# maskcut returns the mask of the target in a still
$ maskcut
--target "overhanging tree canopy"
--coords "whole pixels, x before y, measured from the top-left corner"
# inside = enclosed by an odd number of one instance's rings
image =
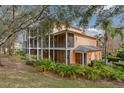
[[[4,44],[9,40],[17,33],[21,31],[26,29],[30,26],[37,23],[41,29],[42,26],[42,30],[45,31],[46,31],[52,27],[54,23],[59,24],[56,22],[62,22],[68,24],[70,24],[77,19],[79,19],[78,23],[80,27],[88,27],[88,24],[91,18],[94,14],[97,15],[96,25],[104,30],[112,30],[112,38],[117,32],[120,33],[122,32],[116,29],[118,27],[113,26],[113,21],[112,23],[113,18],[118,16],[118,15],[122,16],[120,18],[122,19],[120,23],[123,24],[123,19],[124,7],[122,6],[113,6],[108,9],[105,9],[105,6],[47,6],[41,5],[43,6],[14,6],[14,12],[12,6],[1,6],[0,9],[0,46]],[[109,21],[107,20],[110,20],[106,25],[104,21]],[[119,29],[123,28],[123,25],[120,26]],[[13,11],[14,13],[14,20],[13,17]],[[120,35],[122,35],[121,33]]]

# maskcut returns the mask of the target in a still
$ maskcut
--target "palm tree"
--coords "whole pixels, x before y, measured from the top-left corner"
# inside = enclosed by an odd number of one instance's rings
[[[99,25],[101,28],[102,29],[104,30],[104,46],[105,60],[106,64],[107,62],[107,52],[108,54],[107,48],[108,38],[110,35],[110,38],[114,39],[115,36],[120,35],[122,40],[123,38],[123,34],[121,30],[121,29],[116,28],[112,27],[112,22],[109,20],[105,19],[103,20],[99,20],[96,25]]]
[[[106,64],[107,62],[107,46],[108,38],[110,35],[110,39],[111,38],[113,39],[115,36],[120,35],[122,39],[123,35],[121,29],[116,28],[111,25],[113,25],[112,22],[113,19],[112,18],[120,14],[124,13],[123,9],[124,7],[122,6],[114,6],[109,9],[105,9],[104,10],[105,6],[88,6],[86,10],[84,11],[82,15],[82,20],[81,18],[80,23],[81,27],[83,25],[87,27],[90,20],[94,13],[95,15],[96,13],[96,21],[95,28],[96,26],[98,27],[103,30],[104,30],[104,46],[105,60]]]

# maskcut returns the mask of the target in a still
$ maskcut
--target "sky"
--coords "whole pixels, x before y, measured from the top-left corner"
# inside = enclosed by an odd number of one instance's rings
[[[94,14],[90,20],[88,26],[87,32],[85,33],[89,34],[94,35],[100,34],[103,34],[103,30],[98,29],[93,27],[96,22],[96,15]],[[108,5],[104,7],[104,10],[108,9],[114,6],[112,5]],[[117,18],[114,18],[113,21],[114,24],[118,24],[119,20],[117,22]]]
[[[99,29],[93,27],[96,22],[96,15],[94,14],[91,18],[88,24],[88,28],[86,30],[86,34],[93,35],[102,34],[103,31]],[[76,19],[72,24],[75,26],[76,26],[80,19]]]
[[[88,28],[86,33],[88,34],[95,35],[97,34],[101,34],[101,30],[99,30],[93,27],[96,22],[96,15],[93,15],[90,21],[89,20]]]

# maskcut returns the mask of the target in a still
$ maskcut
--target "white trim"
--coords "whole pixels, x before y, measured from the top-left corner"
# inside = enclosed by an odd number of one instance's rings
[[[48,43],[49,43],[48,46],[48,58],[50,59],[51,58],[50,55],[50,40],[51,42],[50,38],[50,34],[49,33],[48,40],[49,38]]]
[[[33,47],[35,47],[34,44],[34,38],[33,41]]]
[[[40,47],[41,51],[41,59],[43,59],[43,48],[42,50],[43,46],[43,38],[41,38],[41,49]]]
[[[53,60],[55,60],[55,54],[54,43],[54,34],[53,36]]]
[[[28,41],[28,48],[29,46],[28,52],[29,58],[30,60],[30,28],[27,30],[29,30]]]
[[[51,51],[52,50],[66,50],[66,48],[50,48]],[[38,49],[44,49],[48,50],[49,48],[42,48],[38,47]],[[74,48],[67,48],[67,50],[74,50]],[[32,47],[29,48],[31,49],[37,49],[37,47],[34,48]],[[24,47],[22,48],[25,49],[30,49],[25,47]],[[78,52],[81,53],[83,52]]]
[[[82,52],[82,63],[84,66],[84,52]]]
[[[66,43],[65,47],[66,45],[65,49],[66,47],[65,54],[65,60],[67,65],[68,63],[68,50],[67,52],[68,44],[68,34],[66,30],[66,34],[65,39],[66,39]]]
[[[37,35],[37,61],[39,58],[39,47],[38,49],[39,45],[39,37]],[[38,30],[37,31],[38,33]]]

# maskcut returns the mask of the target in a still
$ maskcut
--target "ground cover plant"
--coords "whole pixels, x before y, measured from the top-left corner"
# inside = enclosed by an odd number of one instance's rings
[[[41,60],[38,60],[33,62],[32,65],[35,66],[35,67],[38,71],[43,72],[48,71],[56,74],[62,77],[66,77],[75,79],[76,78],[83,78],[91,80],[95,80],[102,79],[112,80],[123,81],[124,79],[124,71],[123,73],[122,69],[118,68],[117,67],[106,64],[101,60],[95,60],[90,63],[92,64],[86,65],[82,65],[72,64],[68,65],[63,63],[64,64],[60,63],[57,63],[51,60],[45,59]]]
[[[22,50],[17,50],[16,53],[22,60],[28,60],[28,58],[25,52],[21,51]]]

